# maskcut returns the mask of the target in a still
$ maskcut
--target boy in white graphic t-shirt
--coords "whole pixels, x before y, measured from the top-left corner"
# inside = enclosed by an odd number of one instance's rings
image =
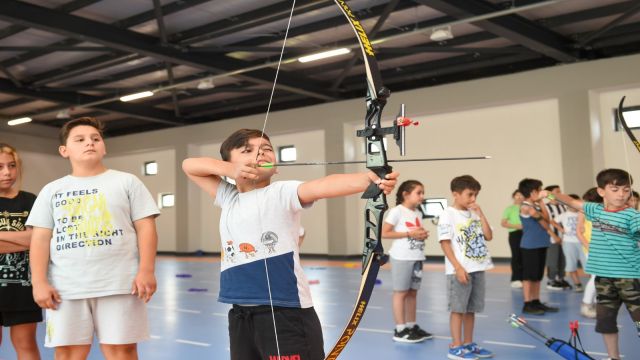
[[[215,199],[215,204],[221,208],[220,231],[222,244],[235,250],[235,256],[222,256],[219,301],[234,305],[229,314],[230,355],[232,360],[282,358],[288,357],[304,360],[324,359],[322,330],[312,302],[308,285],[299,260],[299,235],[301,210],[310,206],[317,200],[363,192],[371,183],[375,183],[387,194],[394,188],[398,174],[394,172],[381,179],[372,172],[349,174],[335,174],[307,182],[289,181],[270,182],[277,169],[266,165],[275,163],[276,158],[268,136],[259,130],[242,129],[235,132],[224,141],[220,150],[222,160],[211,158],[190,158],[183,161],[183,170],[191,180]],[[234,179],[237,185],[229,184],[223,177]]]
[[[484,311],[485,285],[484,271],[494,268],[485,242],[492,239],[492,230],[476,199],[481,188],[480,183],[468,174],[454,178],[451,182],[450,186],[454,200],[453,205],[444,210],[439,219],[438,226],[438,237],[445,256],[445,268],[447,279],[448,306],[450,313],[450,323],[452,342],[447,357],[455,360],[484,358],[493,357],[492,352],[477,345],[473,340],[475,313]]]
[[[60,131],[60,154],[71,161],[72,173],[48,184],[42,189],[35,202],[26,224],[33,227],[30,255],[34,299],[39,306],[46,309],[46,326],[45,347],[55,347],[55,359],[84,359],[88,356],[95,332],[105,359],[137,359],[137,342],[148,339],[149,334],[145,302],[149,301],[156,289],[156,281],[154,273],[157,238],[155,218],[160,213],[152,196],[135,175],[105,168],[102,161],[106,151],[102,135],[103,124],[97,119],[85,117],[68,121]]]
[[[424,199],[424,186],[416,180],[406,180],[399,186],[396,197],[397,206],[389,210],[382,228],[382,238],[394,239],[390,251],[391,269],[393,284],[393,312],[396,325],[393,337],[394,341],[410,343],[417,343],[433,337],[430,333],[422,330],[416,322],[417,292],[421,286],[424,255],[424,242],[429,234],[421,225],[422,214],[417,208]]]

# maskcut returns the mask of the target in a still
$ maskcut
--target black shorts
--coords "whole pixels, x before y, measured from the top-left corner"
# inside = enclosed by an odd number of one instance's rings
[[[3,326],[7,327],[17,325],[32,323],[37,323],[43,321],[42,310],[38,310],[16,311],[0,311],[0,327]]]
[[[541,281],[544,276],[546,257],[547,248],[527,249],[521,248],[523,272],[523,280],[528,281]]]
[[[296,308],[274,307],[274,314],[277,333],[277,345],[276,342],[271,307],[267,305],[255,306],[242,306],[234,305],[228,314],[229,324],[230,348],[231,360],[266,360],[278,358],[278,344],[281,358],[285,359],[308,360],[324,360],[323,339],[321,325],[314,308]]]

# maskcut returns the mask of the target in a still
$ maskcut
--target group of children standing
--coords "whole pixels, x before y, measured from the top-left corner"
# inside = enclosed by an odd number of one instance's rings
[[[632,179],[626,171],[618,169],[605,169],[596,176],[597,187],[588,190],[581,199],[576,194],[564,195],[556,185],[542,189],[542,182],[535,179],[523,179],[513,196],[516,204],[506,209],[503,215],[502,225],[511,230],[510,241],[514,232],[518,231],[511,246],[512,252],[512,287],[518,287],[518,282],[522,281],[524,302],[523,313],[537,315],[559,310],[539,302],[540,283],[544,275],[545,261],[550,261],[556,266],[555,258],[546,255],[552,243],[561,248],[560,259],[564,268],[548,270],[558,275],[562,269],[571,277],[575,291],[584,293],[580,311],[583,316],[597,319],[596,331],[602,334],[610,359],[619,359],[617,317],[620,306],[625,304],[640,333],[640,214],[637,210],[638,194],[631,190]],[[591,277],[584,289],[578,275],[578,262]],[[553,275],[549,278],[555,280],[548,288],[552,290],[563,278]],[[519,217],[513,216],[514,208],[519,209]],[[554,216],[550,215],[552,207],[556,208]]]
[[[438,221],[438,238],[445,256],[445,268],[447,289],[448,309],[450,313],[450,328],[452,339],[447,355],[448,359],[469,359],[488,358],[493,356],[492,352],[479,346],[473,339],[475,314],[484,310],[485,290],[485,271],[494,267],[486,244],[493,236],[489,223],[476,200],[481,187],[480,183],[470,175],[463,175],[453,179],[450,184],[454,204],[443,211]],[[421,329],[416,323],[416,296],[421,283],[424,254],[424,241],[430,235],[421,225],[422,213],[417,209],[424,199],[424,187],[419,181],[407,180],[400,185],[397,192],[396,201],[397,206],[389,210],[382,231],[383,238],[394,239],[390,252],[393,287],[393,313],[396,326],[393,337],[394,341],[414,343],[433,338],[431,334]]]
[[[11,326],[11,340],[20,359],[40,359],[35,338],[36,323],[42,320],[41,308],[46,309],[46,347],[55,347],[56,359],[86,359],[95,333],[106,359],[137,359],[136,343],[149,337],[145,305],[156,291],[155,266],[157,236],[154,218],[160,214],[150,193],[136,176],[105,168],[102,161],[106,151],[100,122],[90,117],[69,121],[61,130],[59,153],[70,160],[73,173],[46,185],[38,196],[19,190],[21,165],[17,152],[10,145],[0,144],[0,295],[0,326]],[[220,150],[222,160],[207,157],[185,159],[182,167],[188,178],[210,195],[221,209],[220,234],[225,252],[222,257],[219,301],[233,305],[229,312],[230,353],[233,360],[287,357],[314,360],[324,358],[322,330],[299,259],[300,212],[318,200],[364,192],[372,183],[387,195],[394,189],[399,173],[392,172],[381,178],[372,172],[331,175],[311,181],[271,181],[276,160],[269,138],[259,130],[241,129],[225,139]],[[625,302],[634,320],[640,325],[640,252],[637,241],[640,230],[639,212],[626,206],[630,193],[630,177],[623,170],[609,169],[599,173],[597,193],[604,199],[604,204],[586,203],[557,192],[556,197],[573,208],[581,209],[592,228],[587,272],[594,274],[598,296],[596,331],[603,333],[611,358],[618,358],[616,316],[619,306]],[[467,174],[451,180],[453,204],[441,214],[438,225],[438,239],[444,254],[452,342],[446,357],[450,359],[473,359],[493,357],[493,353],[473,341],[475,314],[484,310],[486,271],[494,267],[485,242],[493,238],[492,230],[477,200],[481,183]],[[430,234],[421,226],[422,216],[417,209],[424,198],[424,185],[412,179],[399,185],[395,207],[387,213],[381,236],[395,240],[390,250],[393,286],[394,341],[417,342],[433,337],[416,323],[416,300],[422,277],[424,242]],[[522,229],[522,277],[526,314],[558,310],[540,302],[540,286],[552,224],[541,201],[549,195],[538,180],[524,179],[518,189],[524,198],[518,212]],[[235,248],[253,249],[250,257],[232,256]],[[567,227],[575,221],[559,219]]]

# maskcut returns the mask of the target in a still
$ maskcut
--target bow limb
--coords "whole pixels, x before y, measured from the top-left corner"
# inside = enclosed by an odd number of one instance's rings
[[[640,152],[640,143],[635,136],[632,131],[628,126],[624,117],[623,110],[623,105],[626,97],[622,97],[622,98],[617,109],[617,117],[624,130],[634,145],[636,149]]]
[[[395,131],[391,132],[381,127],[381,119],[382,111],[390,94],[389,90],[382,85],[381,77],[373,49],[366,33],[360,22],[348,5],[345,0],[334,0],[344,14],[352,28],[360,45],[366,72],[367,85],[365,125],[364,129],[357,132],[358,137],[365,137],[366,167],[382,179],[393,170],[388,164],[383,140],[386,134],[399,132]],[[372,182],[361,197],[367,200],[364,212],[365,219],[362,278],[357,300],[349,321],[335,345],[327,355],[326,360],[337,359],[339,355],[353,336],[363,316],[370,298],[380,266],[384,263],[384,256],[381,238],[381,229],[384,214],[388,207],[385,194],[376,184]],[[397,130],[398,126],[397,121],[390,130]],[[396,139],[400,145],[402,140],[399,134]]]

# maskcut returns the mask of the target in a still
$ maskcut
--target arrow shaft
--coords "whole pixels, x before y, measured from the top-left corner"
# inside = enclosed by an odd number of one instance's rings
[[[476,156],[472,157],[456,157],[434,158],[408,159],[388,160],[387,162],[391,163],[410,162],[420,162],[443,161],[473,160],[478,160],[491,159],[491,156]],[[361,164],[367,162],[363,160],[361,161],[340,161],[318,162],[307,162],[277,163],[273,165],[277,167],[282,166],[305,166],[332,165],[355,164]]]

